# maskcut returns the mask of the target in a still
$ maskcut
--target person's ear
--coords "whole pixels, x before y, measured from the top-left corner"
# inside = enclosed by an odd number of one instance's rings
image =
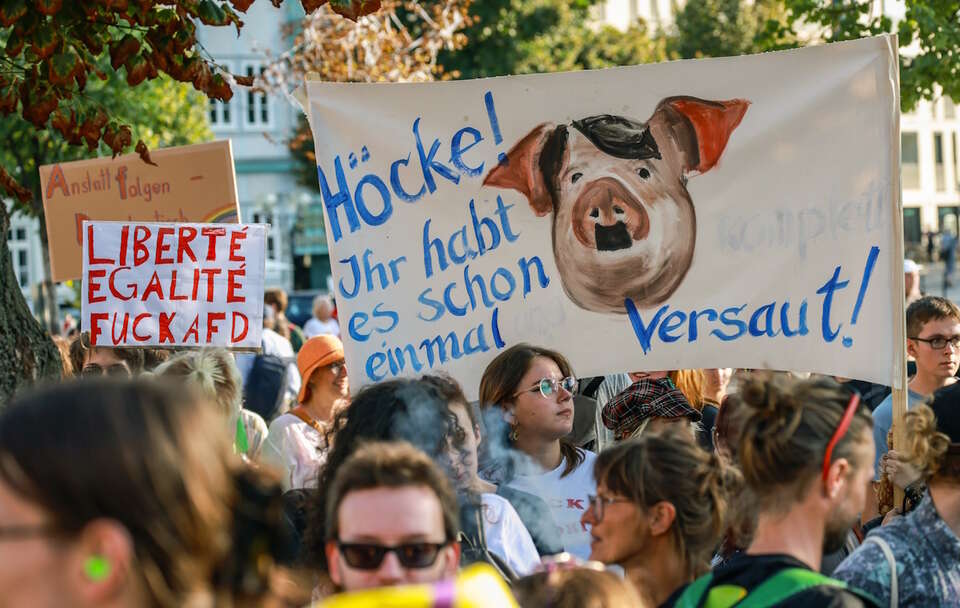
[[[132,583],[131,576],[135,554],[133,541],[128,531],[118,522],[107,519],[97,519],[87,524],[79,535],[74,545],[70,550],[70,577],[77,597],[89,605],[103,605],[114,602],[126,592]]]
[[[446,559],[444,563],[443,574],[444,579],[451,579],[455,578],[459,569],[461,553],[461,547],[459,542],[453,542],[442,550]]]
[[[674,505],[667,501],[660,501],[651,507],[648,511],[650,522],[650,531],[652,535],[659,536],[668,533],[676,519],[676,510]]]
[[[325,546],[325,552],[327,560],[328,569],[328,573],[331,580],[337,587],[342,587],[342,574],[340,570],[339,554],[339,550],[336,543],[333,541],[328,541]]]
[[[828,470],[827,478],[824,484],[824,494],[831,499],[835,499],[841,492],[847,481],[847,477],[852,471],[851,463],[845,458],[838,458],[832,462]]]
[[[516,419],[515,408],[512,406],[503,410],[503,420],[508,424],[512,426],[516,423]]]
[[[475,436],[477,447],[483,442],[483,437],[480,428],[479,424],[473,424],[473,431]]]
[[[917,346],[915,341],[907,338],[906,345],[907,354],[912,357],[917,358]]]

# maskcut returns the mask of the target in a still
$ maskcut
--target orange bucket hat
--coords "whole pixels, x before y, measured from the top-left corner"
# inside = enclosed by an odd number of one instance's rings
[[[328,365],[344,358],[343,344],[340,339],[333,335],[320,335],[309,339],[302,346],[297,356],[297,366],[301,376],[301,386],[298,396],[298,402],[302,403],[306,398],[308,390],[308,385],[311,374],[317,369]]]

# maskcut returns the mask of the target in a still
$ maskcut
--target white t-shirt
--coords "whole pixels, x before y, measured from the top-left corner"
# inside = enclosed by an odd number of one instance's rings
[[[590,550],[590,533],[580,524],[580,518],[588,508],[587,499],[588,495],[596,493],[596,484],[594,474],[595,453],[584,450],[584,461],[568,475],[561,478],[565,462],[552,471],[533,475],[518,475],[507,484],[511,487],[534,495],[545,501],[551,510],[557,529],[557,535],[566,551],[582,559],[589,559]]]
[[[303,331],[307,339],[320,335],[330,334],[340,337],[340,329],[338,321],[332,318],[325,321],[321,321],[315,317],[312,317],[304,324]]]
[[[326,463],[327,453],[325,439],[318,431],[291,413],[286,413],[279,416],[271,422],[265,443],[262,448],[261,461],[279,470],[282,474],[282,481],[285,490],[317,487],[319,469]]]
[[[540,557],[529,533],[511,504],[505,499],[495,494],[483,493],[481,497],[484,533],[488,550],[504,560],[518,576],[524,576],[533,572],[534,568],[540,564]]]

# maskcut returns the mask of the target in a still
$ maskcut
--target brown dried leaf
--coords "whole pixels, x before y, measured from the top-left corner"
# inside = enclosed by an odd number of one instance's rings
[[[146,163],[153,166],[158,166],[150,157],[148,148],[141,138],[136,145],[135,150],[139,155],[142,161]]]
[[[253,86],[255,80],[255,76],[244,76],[232,75],[237,84],[243,86],[249,86],[247,87]]]
[[[34,0],[34,3],[39,13],[49,16],[54,15],[60,11],[62,7],[62,0]]]
[[[6,116],[15,111],[19,100],[18,89],[15,80],[8,81],[0,75],[0,113]]]
[[[0,186],[9,194],[15,197],[23,203],[29,203],[32,198],[32,192],[28,189],[21,185],[0,165]]]
[[[147,78],[150,72],[150,67],[147,61],[143,56],[138,54],[130,56],[124,64],[127,74],[126,83],[131,87],[137,86]]]
[[[228,82],[223,77],[221,74],[214,74],[210,80],[206,90],[205,91],[210,98],[219,100],[225,102],[229,101],[233,97],[233,92]]]
[[[114,70],[118,70],[120,66],[125,64],[131,56],[135,55],[140,50],[140,41],[128,33],[119,41],[110,46],[111,65]]]
[[[306,14],[308,15],[325,4],[327,4],[329,0],[301,0],[301,3]]]
[[[355,22],[361,16],[373,13],[381,9],[381,0],[331,0],[329,3],[332,10],[336,13]],[[300,0],[304,3],[310,0]]]
[[[25,120],[31,123],[38,129],[43,129],[51,114],[59,104],[59,98],[49,86],[43,85],[42,91],[36,81],[25,82],[21,86],[22,113]]]
[[[92,151],[96,149],[101,136],[101,131],[108,121],[106,113],[102,109],[92,116],[87,118],[79,127],[79,132],[87,144],[88,148]]]

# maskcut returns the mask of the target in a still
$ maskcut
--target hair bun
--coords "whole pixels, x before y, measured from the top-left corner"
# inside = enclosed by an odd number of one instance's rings
[[[933,410],[926,405],[917,405],[905,414],[905,422],[909,452],[906,456],[921,468],[924,477],[928,477],[939,470],[950,444],[950,440],[948,436],[938,431],[937,421]]]
[[[764,432],[773,432],[790,424],[802,408],[800,404],[782,384],[783,379],[773,374],[754,374],[747,381],[741,390],[742,400],[752,411],[752,419],[757,422],[764,422]]]

